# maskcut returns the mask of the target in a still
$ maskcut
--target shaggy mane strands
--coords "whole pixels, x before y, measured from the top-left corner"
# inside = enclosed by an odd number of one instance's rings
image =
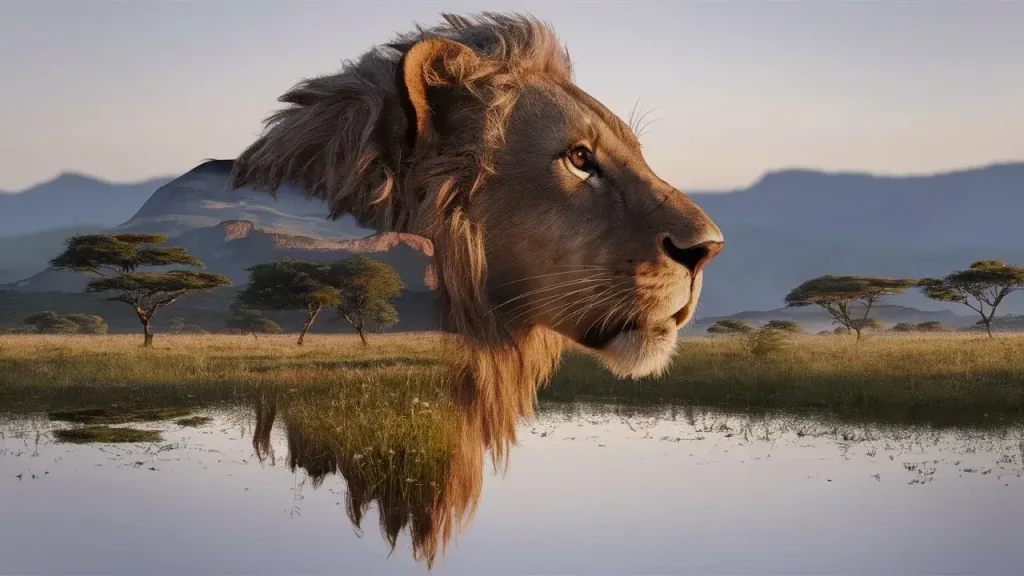
[[[479,436],[498,461],[503,460],[519,419],[533,413],[537,386],[547,378],[561,353],[562,337],[541,327],[519,335],[496,323],[486,294],[487,266],[482,229],[468,217],[467,205],[493,172],[492,153],[504,144],[505,129],[522,87],[529,82],[572,83],[569,55],[548,26],[530,16],[486,14],[470,18],[445,14],[445,24],[404,34],[344,65],[338,73],[302,81],[279,99],[289,106],[269,116],[264,134],[241,154],[233,166],[232,183],[235,188],[247,185],[273,193],[282,183],[300,186],[307,195],[327,201],[333,218],[352,212],[359,224],[382,231],[419,234],[433,241],[433,262],[445,331],[456,334],[453,351],[458,363],[453,395],[469,411],[464,435]],[[445,114],[462,128],[427,146],[409,136],[416,128],[402,80],[402,58],[421,40],[439,37],[467,46],[475,57],[453,57],[423,69],[426,86],[453,90],[458,94]]]

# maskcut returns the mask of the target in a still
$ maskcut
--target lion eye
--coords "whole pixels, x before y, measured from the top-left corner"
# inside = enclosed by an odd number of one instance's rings
[[[569,150],[566,155],[567,167],[576,175],[582,179],[586,180],[597,172],[598,167],[592,151],[586,147],[582,146],[576,146]]]

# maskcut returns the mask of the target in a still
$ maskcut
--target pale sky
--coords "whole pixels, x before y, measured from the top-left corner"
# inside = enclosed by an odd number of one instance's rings
[[[19,190],[69,170],[118,182],[182,173],[208,157],[234,157],[259,133],[262,119],[277,106],[276,98],[302,77],[338,70],[341,59],[356,58],[372,45],[388,41],[396,31],[438,22],[440,12],[525,11],[551,22],[574,58],[577,83],[625,119],[636,101],[657,120],[642,139],[648,161],[663,178],[684,190],[743,187],[768,170],[797,167],[903,174],[932,172],[1024,158],[1024,2],[966,1],[625,2],[496,2],[186,1],[0,0],[0,190]]]

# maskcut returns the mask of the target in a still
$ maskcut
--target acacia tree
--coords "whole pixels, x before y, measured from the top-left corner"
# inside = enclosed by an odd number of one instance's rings
[[[927,297],[937,301],[961,303],[978,313],[982,319],[978,323],[984,325],[989,336],[992,337],[991,325],[998,306],[1010,294],[1024,287],[1024,268],[1007,264],[997,260],[987,260],[973,262],[969,269],[956,271],[941,279],[926,279],[921,282],[922,290]]]
[[[877,277],[839,276],[827,275],[804,282],[784,297],[787,307],[818,305],[827,311],[837,324],[855,332],[859,342],[862,330],[869,328],[877,328],[881,324],[875,319],[869,317],[873,306],[891,296],[903,293],[905,289],[917,285],[916,280]],[[863,306],[863,312],[859,313],[853,306]]]
[[[305,310],[306,318],[297,342],[299,346],[303,345],[305,335],[323,309],[338,305],[342,298],[332,278],[331,264],[327,263],[293,260],[281,260],[257,265],[248,269],[250,276],[248,286],[238,295],[238,301],[242,306],[257,310]]]
[[[140,268],[158,266],[178,266],[201,267],[204,263],[188,254],[185,247],[156,247],[166,241],[166,236],[157,234],[75,235],[67,240],[66,250],[50,261],[51,268],[57,270],[70,270],[95,276],[87,285],[86,293],[116,293],[109,300],[125,303],[133,307],[144,330],[144,347],[151,347],[153,339],[151,321],[158,310],[189,294],[230,285],[229,279],[219,274],[192,270],[173,270],[165,272],[140,272]]]
[[[368,322],[378,329],[394,325],[398,320],[398,315],[390,300],[398,297],[404,286],[397,271],[387,264],[357,255],[336,263],[332,267],[332,278],[336,281],[340,296],[340,300],[336,307],[337,314],[355,329],[364,346],[368,345],[365,334]]]
[[[711,334],[746,334],[753,332],[753,326],[744,320],[740,319],[724,319],[716,322],[707,329],[707,332]]]

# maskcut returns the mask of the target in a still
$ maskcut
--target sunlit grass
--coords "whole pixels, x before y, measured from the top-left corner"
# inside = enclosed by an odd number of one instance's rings
[[[140,338],[126,335],[98,336],[0,336],[0,411],[55,410],[65,407],[126,407],[191,406],[248,401],[254,388],[271,385],[283,388],[299,388],[313,384],[331,384],[343,390],[368,385],[389,389],[413,390],[441,367],[437,336],[422,334],[372,336],[372,346],[364,349],[357,336],[311,336],[303,347],[296,346],[292,335],[253,338],[249,336],[158,336],[152,350],[142,349]]]
[[[1024,335],[924,334],[866,336],[859,344],[845,336],[798,336],[788,338],[778,350],[755,356],[743,338],[682,338],[676,359],[666,375],[637,381],[616,379],[594,361],[572,353],[566,357],[550,384],[539,392],[541,400],[575,400],[591,398],[630,403],[682,403],[733,410],[827,411],[856,418],[898,421],[993,421],[1024,418]],[[136,336],[0,336],[0,411],[58,410],[67,407],[185,407],[251,401],[254,389],[299,390],[315,385],[330,388],[344,406],[386,418],[405,418],[414,400],[447,409],[444,361],[437,333],[375,335],[366,349],[355,335],[311,336],[304,347],[295,346],[292,336],[158,336],[153,350],[145,350]]]
[[[801,336],[789,338],[778,352],[761,356],[752,355],[743,337],[684,338],[672,367],[660,377],[638,381],[617,381],[588,358],[569,357],[550,386],[541,392],[541,398],[569,400],[590,397],[628,402],[685,402],[703,406],[745,410],[823,410],[855,417],[903,421],[929,420],[958,421],[1024,417],[1024,335],[1001,335],[993,340],[983,335],[946,334],[922,335],[867,335],[859,344],[847,336]]]

